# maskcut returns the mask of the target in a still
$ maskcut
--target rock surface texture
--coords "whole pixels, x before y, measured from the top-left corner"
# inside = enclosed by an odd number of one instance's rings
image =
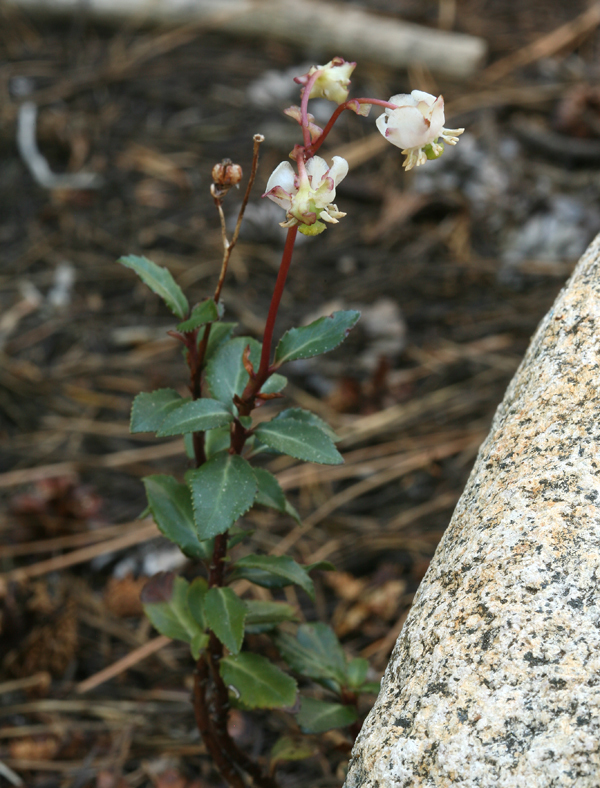
[[[600,235],[580,261],[572,277],[541,324],[499,408],[465,490],[416,597],[413,608],[398,639],[377,700],[355,745],[345,788],[424,788],[456,785],[483,788],[546,788],[562,786],[600,787]]]

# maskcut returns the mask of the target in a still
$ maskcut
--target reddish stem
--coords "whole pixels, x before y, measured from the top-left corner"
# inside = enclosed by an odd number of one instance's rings
[[[320,136],[311,144],[306,147],[306,152],[307,158],[312,157],[319,149],[325,140],[341,114],[344,110],[348,109],[352,103],[376,105],[392,109],[397,109],[397,106],[387,101],[377,99],[363,98],[353,98],[339,105],[333,113]]]
[[[302,93],[301,104],[301,123],[303,134],[304,145],[307,149],[311,142],[310,132],[308,126],[308,112],[307,110],[310,93],[315,83],[322,73],[322,71],[317,70],[308,80],[306,85]]]
[[[253,394],[258,392],[268,376],[269,372],[272,338],[278,310],[292,259],[294,246],[299,227],[295,226],[288,229],[287,235],[280,266],[272,297],[264,333],[260,363],[255,380],[250,382],[255,384]]]

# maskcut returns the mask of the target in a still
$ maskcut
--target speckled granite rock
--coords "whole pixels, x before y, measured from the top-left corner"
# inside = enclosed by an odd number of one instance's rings
[[[414,605],[397,642],[378,699],[355,746],[345,788],[424,788],[456,785],[483,788],[548,788],[558,786],[598,788],[600,779],[600,235],[581,259],[572,277],[541,324],[499,408],[465,490],[416,597]]]

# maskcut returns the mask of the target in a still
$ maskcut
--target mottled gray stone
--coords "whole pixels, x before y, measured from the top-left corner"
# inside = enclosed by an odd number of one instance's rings
[[[583,256],[572,277],[540,325],[496,415],[462,497],[419,590],[391,658],[377,703],[368,717],[353,751],[346,788],[434,787],[456,785],[484,788],[548,788],[556,786],[600,787],[600,477],[600,235]]]

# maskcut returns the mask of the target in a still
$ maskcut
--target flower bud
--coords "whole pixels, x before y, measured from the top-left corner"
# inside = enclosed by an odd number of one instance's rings
[[[321,72],[313,85],[309,97],[310,99],[323,98],[341,104],[347,100],[349,91],[350,75],[356,66],[356,62],[348,62],[340,57],[334,57],[330,62],[323,66],[314,66],[304,75],[295,78],[296,83],[306,86],[309,80],[316,72]]]
[[[226,158],[222,162],[215,165],[212,170],[212,175],[213,183],[222,191],[227,191],[233,186],[238,186],[243,176],[242,169],[240,165],[233,163],[230,159]]]

